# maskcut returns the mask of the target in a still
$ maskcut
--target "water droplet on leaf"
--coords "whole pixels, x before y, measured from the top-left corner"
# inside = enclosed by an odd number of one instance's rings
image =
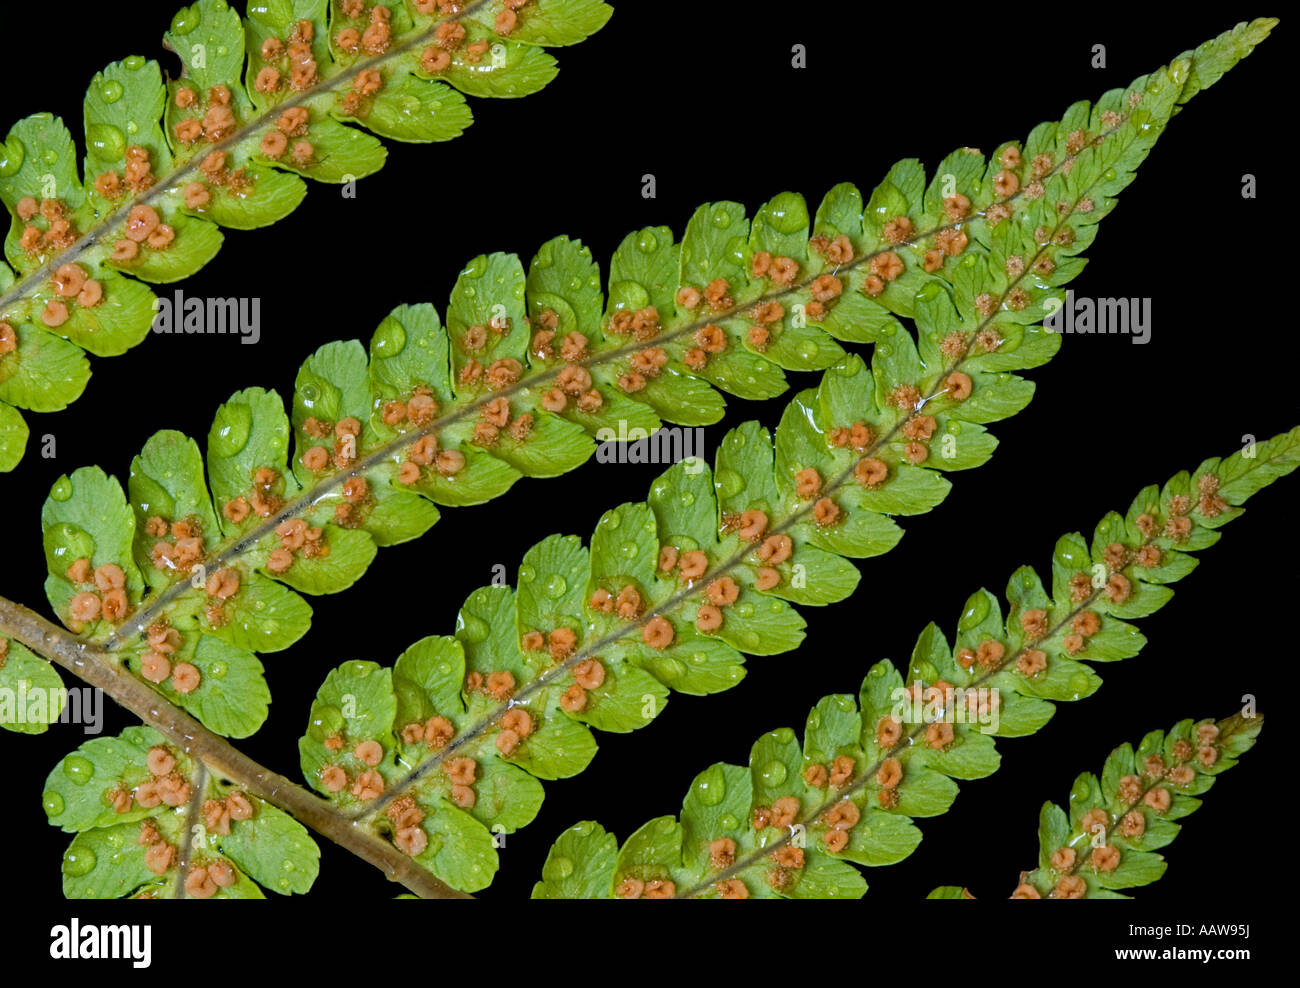
[[[62,863],[62,870],[65,875],[75,878],[83,877],[93,870],[96,864],[96,857],[93,851],[85,847],[72,847],[65,853]]]
[[[719,765],[714,765],[705,770],[698,778],[695,787],[696,793],[700,802],[707,806],[716,806],[722,801],[726,793],[725,777],[722,769]]]
[[[84,785],[94,776],[94,766],[90,761],[80,755],[70,755],[65,758],[63,764],[63,774],[75,784]]]
[[[768,788],[775,788],[784,783],[788,775],[787,765],[778,760],[771,760],[760,770],[760,777]]]
[[[966,631],[973,629],[985,620],[989,612],[989,599],[984,593],[976,593],[969,597],[958,624],[959,630]]]

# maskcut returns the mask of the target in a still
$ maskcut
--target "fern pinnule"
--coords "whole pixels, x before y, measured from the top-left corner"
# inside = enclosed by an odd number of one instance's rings
[[[111,64],[93,79],[84,102],[86,153],[83,182],[72,137],[61,119],[44,112],[17,122],[0,145],[0,197],[13,219],[0,279],[0,472],[12,469],[23,455],[28,429],[18,408],[44,412],[63,408],[81,395],[91,372],[83,350],[100,357],[120,355],[143,340],[155,320],[155,295],[144,285],[175,282],[200,270],[222,247],[221,228],[248,229],[271,225],[294,211],[306,194],[305,178],[330,183],[350,182],[380,170],[388,153],[379,138],[411,142],[445,141],[458,136],[473,120],[464,96],[517,97],[537,92],[556,76],[556,60],[543,48],[578,43],[603,26],[613,10],[600,0],[532,0],[506,8],[488,0],[307,0],[289,5],[252,5],[243,19],[223,0],[198,0],[177,12],[163,42],[181,58],[182,78],[165,80],[158,64],[136,55]]]
[[[1011,899],[1130,898],[1116,891],[1151,884],[1163,876],[1167,866],[1163,856],[1152,852],[1173,842],[1182,827],[1174,821],[1193,813],[1200,805],[1199,797],[1211,788],[1219,774],[1235,766],[1237,759],[1253,746],[1265,720],[1262,715],[1246,711],[1221,720],[1181,721],[1167,732],[1151,731],[1135,748],[1126,743],[1109,754],[1100,776],[1084,772],[1072,786],[1067,810],[1047,801],[1040,811],[1038,867],[1021,875]],[[931,892],[928,898],[974,898],[967,889],[946,885]]]
[[[1174,476],[1163,488],[1144,487],[1124,516],[1112,511],[1098,523],[1090,544],[1078,533],[1059,538],[1053,553],[1050,596],[1034,569],[1022,566],[1008,581],[1006,618],[996,597],[985,589],[972,594],[963,609],[952,645],[934,623],[918,637],[905,677],[887,659],[872,666],[862,684],[858,704],[849,694],[824,697],[809,715],[802,745],[789,727],[770,732],[755,742],[748,767],[717,763],[697,776],[685,798],[680,819],[659,816],[638,830],[614,854],[615,838],[589,820],[563,834],[551,852],[535,897],[838,897],[863,895],[867,884],[850,863],[868,867],[895,863],[912,853],[922,836],[912,819],[945,813],[959,792],[956,780],[985,777],[1000,767],[993,736],[1018,737],[1037,732],[1054,714],[1054,703],[1092,695],[1102,682],[1088,664],[1133,657],[1146,641],[1130,621],[1162,608],[1173,594],[1166,586],[1189,574],[1197,563],[1191,553],[1211,545],[1252,494],[1300,466],[1300,427],[1281,436]]]

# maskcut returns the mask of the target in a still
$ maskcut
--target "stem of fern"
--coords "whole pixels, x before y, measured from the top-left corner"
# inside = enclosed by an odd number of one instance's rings
[[[0,597],[0,631],[104,693],[206,766],[214,774],[224,777],[295,817],[301,823],[383,871],[389,877],[422,898],[470,898],[467,894],[454,890],[375,833],[340,814],[330,803],[256,762],[172,704],[112,660],[106,650],[76,638],[29,609]]]

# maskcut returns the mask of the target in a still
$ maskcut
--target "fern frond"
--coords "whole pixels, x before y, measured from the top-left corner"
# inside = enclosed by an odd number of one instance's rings
[[[292,470],[287,466],[288,417],[275,393],[251,388],[224,406],[210,436],[206,488],[198,446],[178,433],[159,433],[133,465],[131,500],[96,467],[60,481],[45,509],[50,594],[61,617],[78,622],[88,642],[83,658],[60,663],[76,673],[85,662],[121,661],[135,669],[167,669],[162,694],[229,734],[247,733],[264,717],[265,689],[254,651],[284,647],[304,632],[306,604],[280,582],[307,593],[340,590],[365,570],[377,544],[416,536],[437,517],[427,502],[476,503],[507,487],[505,466],[522,473],[568,468],[553,455],[520,457],[502,433],[469,439],[497,399],[535,403],[534,430],[576,427],[574,444],[605,422],[628,420],[614,405],[626,398],[628,412],[649,406],[638,421],[714,421],[722,404],[704,379],[732,393],[757,396],[760,362],[781,369],[759,351],[787,330],[807,329],[809,311],[845,339],[880,340],[870,372],[858,357],[841,359],[816,390],[799,394],[778,434],[777,445],[754,423],[730,436],[719,456],[716,496],[707,474],[698,498],[687,466],[681,492],[670,491],[629,513],[645,521],[663,515],[667,542],[679,556],[699,549],[707,556],[702,577],[668,594],[679,577],[660,577],[651,558],[651,607],[629,623],[598,616],[604,631],[514,695],[515,702],[547,687],[607,647],[660,619],[684,637],[709,643],[679,657],[645,642],[618,649],[629,680],[647,682],[681,682],[688,692],[711,692],[738,680],[740,652],[781,651],[798,643],[803,622],[783,601],[822,603],[848,595],[859,575],[841,556],[873,556],[893,546],[900,532],[889,515],[922,512],[944,497],[948,484],[930,469],[958,469],[983,463],[995,445],[982,424],[1012,414],[1027,402],[1032,388],[1007,371],[1042,363],[1059,343],[1034,323],[1082,263],[1075,258],[1110,201],[1087,213],[1068,206],[1126,182],[1196,72],[1185,58],[1141,81],[1140,105],[1108,132],[1099,106],[1097,133],[1079,142],[1072,131],[1038,139],[1058,163],[1043,180],[1066,219],[1052,207],[1049,243],[1034,242],[1039,203],[1022,192],[995,201],[989,182],[968,175],[972,213],[925,233],[961,232],[942,268],[922,275],[913,262],[923,253],[905,241],[882,247],[892,207],[895,235],[905,217],[925,215],[924,176],[904,162],[876,192],[865,218],[857,191],[842,185],[828,197],[808,238],[807,222],[793,240],[770,240],[790,219],[797,197],[782,197],[751,230],[736,210],[708,207],[696,216],[681,246],[643,231],[626,241],[611,270],[611,301],[602,307],[598,276],[585,251],[562,238],[540,252],[521,287],[518,261],[500,254],[471,263],[448,312],[449,338],[429,306],[401,310],[376,333],[368,368],[360,344],[331,344],[313,357],[300,377],[293,418],[298,446]],[[643,571],[646,533],[607,516],[599,580],[616,592],[627,586],[632,562]],[[591,418],[575,395],[538,385],[621,360],[629,362],[608,376],[618,387],[590,383],[611,418]],[[498,390],[483,388],[476,350],[499,361],[522,345],[541,365]],[[760,566],[738,533],[758,522],[718,525],[719,509],[727,516],[757,511],[777,541]],[[1203,49],[1206,72],[1245,53],[1252,31],[1267,33],[1269,22],[1239,27]],[[714,628],[700,594],[734,570],[744,599]],[[391,808],[407,786],[417,786],[442,764],[437,754],[387,788],[368,815]],[[429,436],[462,457],[447,462],[449,478],[413,456]],[[791,303],[762,344],[751,309],[779,298]],[[496,731],[506,706],[497,706],[453,740],[449,751]],[[1052,276],[1025,281],[1035,264],[1027,262],[1015,277],[1001,273],[1018,245],[1020,262],[1052,257]],[[573,326],[590,354],[571,361],[551,350]],[[40,633],[15,634],[7,606],[0,606],[0,630],[45,656]],[[681,370],[646,353],[650,341],[681,346]],[[718,341],[712,325],[725,337],[721,352],[706,352],[700,379],[690,375],[691,352]],[[646,717],[620,715],[618,698],[607,705],[611,729],[628,729]],[[784,277],[786,256],[803,279],[787,286],[765,275],[748,276],[756,267]],[[897,323],[890,307],[917,319],[919,344]],[[815,471],[820,497],[803,502],[796,489],[809,483],[805,471]],[[538,606],[537,616],[557,617],[586,629],[587,614],[561,615]],[[144,717],[176,719],[177,708],[160,700]],[[995,178],[1013,157],[1001,151],[993,164],[975,169]],[[1104,162],[1113,163],[1092,186],[1071,185]],[[666,331],[652,300],[672,307],[682,300]],[[83,558],[95,584],[72,579],[68,571]],[[276,550],[289,549],[290,566],[272,580]],[[520,287],[536,332],[521,331]],[[315,472],[304,458],[319,446],[326,468]],[[421,468],[410,487],[400,483],[400,470],[411,464]],[[186,665],[181,684],[199,682],[189,693],[174,687],[177,666]],[[549,413],[542,399],[557,391],[563,410]],[[72,613],[75,596],[93,594],[98,604],[81,599],[83,620]],[[861,280],[862,292],[847,291],[838,273]],[[422,424],[428,406],[427,396],[445,410]],[[602,700],[587,693],[594,727]],[[489,346],[465,346],[477,327]],[[109,596],[113,620],[96,622]],[[218,581],[191,588],[185,575]],[[1012,294],[1021,282],[1033,308]],[[929,440],[937,434],[941,446],[931,459]],[[1001,211],[1030,218],[1008,224]],[[948,207],[941,197],[931,204],[937,215]],[[689,494],[675,508],[668,500],[675,493]],[[261,517],[243,516],[240,499]],[[341,507],[346,525],[328,520]],[[949,378],[956,373],[969,379],[958,388]],[[237,568],[238,585],[220,572]],[[201,569],[186,574],[195,552]],[[708,222],[728,235],[719,243]],[[821,341],[790,333],[800,344]],[[734,231],[744,223],[750,241]],[[525,415],[516,404],[507,418]],[[219,742],[200,731],[204,745]]]
[[[1300,466],[1300,427],[1274,439],[1174,476],[1165,486],[1143,488],[1124,516],[1112,511],[1098,523],[1090,543],[1078,532],[1059,539],[1053,552],[1050,595],[1035,570],[1021,566],[1008,581],[1006,618],[997,597],[983,588],[967,599],[952,644],[933,622],[919,636],[905,677],[887,659],[870,668],[857,698],[843,694],[824,697],[809,714],[802,746],[789,727],[770,732],[755,742],[748,767],[717,763],[695,777],[678,818],[661,816],[641,827],[622,844],[590,820],[562,834],[549,855],[534,897],[857,897],[868,887],[852,864],[868,867],[892,864],[910,855],[922,838],[912,819],[945,813],[959,792],[956,780],[981,778],[997,770],[1001,759],[993,738],[1032,735],[1051,719],[1055,703],[1090,696],[1102,683],[1090,664],[1133,657],[1146,643],[1132,620],[1152,614],[1172,598],[1168,585],[1188,575],[1198,562],[1192,554],[1218,541],[1218,529],[1242,513],[1239,505],[1261,488]],[[1081,789],[1071,807],[1101,805]]]
[[[164,41],[184,65],[181,79],[165,79],[158,63],[136,55],[111,64],[93,78],[84,103],[86,155],[82,180],[71,134],[60,118],[41,112],[16,123],[0,146],[0,197],[12,217],[0,279],[0,471],[12,470],[23,454],[28,430],[19,409],[58,411],[81,395],[91,372],[84,351],[101,357],[120,355],[143,340],[156,318],[151,285],[179,281],[204,267],[222,245],[221,228],[248,229],[271,225],[294,211],[306,194],[305,178],[330,183],[350,182],[380,170],[388,153],[379,138],[419,143],[455,139],[473,120],[465,97],[520,97],[539,91],[557,74],[556,61],[544,48],[578,43],[603,26],[613,10],[600,0],[532,0],[513,13],[496,0],[295,0],[293,4],[252,5],[243,19],[223,0],[198,0],[176,13]]]
[[[1152,852],[1171,843],[1182,828],[1176,821],[1195,811],[1219,774],[1234,766],[1238,758],[1253,746],[1263,725],[1263,715],[1239,713],[1220,721],[1181,721],[1168,732],[1152,731],[1134,748],[1127,743],[1111,752],[1099,777],[1088,772],[1079,776],[1072,787],[1067,810],[1048,801],[1039,814],[1039,867],[1023,873],[1011,899],[1131,898],[1114,891],[1151,884],[1163,876],[1167,866],[1163,857]],[[974,898],[964,888],[948,886],[933,890],[927,898]]]
[[[1079,103],[1060,124],[1043,124],[1022,144],[1004,144],[991,162],[965,148],[948,157],[928,184],[916,161],[900,162],[864,205],[853,186],[836,186],[811,221],[801,196],[783,194],[761,209],[752,225],[734,202],[701,207],[678,245],[667,229],[630,234],[613,257],[606,303],[591,253],[563,236],[542,246],[527,272],[514,255],[480,256],[464,269],[453,290],[445,328],[431,305],[402,306],[378,328],[367,354],[358,341],[322,346],[299,373],[292,414],[295,452],[289,468],[288,416],[275,392],[246,389],[221,408],[209,437],[206,490],[198,446],[175,431],[156,434],[133,465],[130,500],[96,467],[58,481],[44,512],[50,599],[65,622],[154,676],[166,694],[220,733],[244,737],[263,720],[268,698],[255,652],[284,648],[306,631],[310,608],[293,592],[332,593],[349,586],[368,566],[378,547],[417,537],[439,518],[434,504],[475,504],[502,494],[521,476],[554,476],[585,461],[598,437],[653,430],[665,419],[689,425],[717,420],[723,408],[716,387],[747,398],[784,391],[783,368],[822,367],[844,355],[835,338],[876,342],[871,399],[840,392],[861,372],[861,362],[841,361],[842,386],[822,385],[837,446],[889,450],[862,468],[883,473],[865,492],[850,487],[836,510],[866,508],[823,539],[831,549],[866,557],[891,548],[900,531],[884,514],[924,511],[943,498],[948,484],[927,468],[960,469],[986,460],[994,445],[982,424],[1012,415],[1030,401],[1032,385],[1010,371],[1039,365],[1055,354],[1060,338],[1037,323],[1083,264],[1079,254],[1184,96],[1213,80],[1268,32],[1272,21],[1240,26],[1092,107]],[[817,462],[805,409],[791,412],[787,457]],[[177,664],[198,685],[187,691],[170,688]],[[204,688],[214,668],[227,677],[217,698]],[[122,585],[90,589],[87,577],[113,566],[105,579]],[[850,461],[846,452],[827,462],[826,479]],[[915,319],[917,340],[898,323],[895,313]],[[105,591],[114,598],[109,621],[101,618]],[[733,467],[719,476],[729,498]],[[148,631],[175,652],[159,653]],[[929,457],[936,427],[940,455]]]

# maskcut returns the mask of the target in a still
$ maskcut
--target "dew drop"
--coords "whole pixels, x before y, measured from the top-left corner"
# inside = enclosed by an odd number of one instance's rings
[[[126,130],[128,135],[135,135],[139,129],[139,125],[134,121],[127,121]]]
[[[636,543],[630,541],[624,543],[620,548],[620,553],[626,558],[631,558],[635,556],[637,552],[637,547]]]
[[[462,275],[468,278],[478,279],[484,275],[487,269],[487,258],[481,255],[469,263],[462,272]]]
[[[63,774],[77,785],[85,785],[94,775],[94,766],[90,761],[80,755],[70,755],[63,760]]]
[[[209,446],[212,453],[219,457],[232,457],[243,449],[247,443],[251,429],[251,410],[246,404],[228,404],[219,412],[219,420],[223,425],[210,435]]]
[[[771,760],[760,770],[760,777],[767,788],[776,788],[784,783],[788,774],[786,765],[778,760]]]
[[[122,65],[127,69],[133,71],[138,70],[146,64],[146,60],[144,56],[137,55],[129,56],[122,60]]]
[[[681,678],[686,672],[685,665],[678,659],[669,656],[657,663],[656,668],[659,678],[672,682]]]
[[[96,857],[93,851],[85,847],[70,847],[64,856],[62,863],[62,871],[65,875],[75,878],[83,877],[93,870],[96,864]]]
[[[685,507],[689,507],[693,505],[695,500],[695,496],[693,492],[689,490],[684,490],[679,494],[678,499],[679,503]]]
[[[17,137],[12,137],[4,142],[0,142],[0,177],[9,177],[16,173],[22,166],[25,156],[25,147]]]
[[[739,821],[734,815],[729,813],[723,815],[718,822],[720,827],[725,830],[735,830],[739,825]]]
[[[405,331],[401,323],[395,319],[390,317],[385,319],[374,335],[372,342],[372,349],[378,355],[385,358],[390,358],[399,354],[404,350],[407,340]]]
[[[43,162],[48,165],[55,165],[58,161],[58,155],[56,151],[52,149],[47,149],[41,156]]]
[[[63,813],[65,808],[65,803],[61,795],[56,792],[51,791],[44,794],[42,800],[42,805],[47,817],[54,817]]]
[[[743,477],[735,471],[728,468],[722,468],[716,471],[714,479],[715,485],[720,495],[726,498],[735,497],[743,491],[745,484]]]
[[[115,162],[125,154],[126,139],[119,128],[106,124],[95,124],[87,127],[87,141],[96,156],[102,159]]]
[[[767,217],[772,227],[780,233],[788,235],[798,233],[809,224],[809,216],[806,204],[802,196],[796,193],[786,192],[775,197],[771,202],[767,211]]]
[[[178,10],[171,21],[171,33],[180,36],[188,35],[198,26],[201,16],[197,4]]]
[[[473,644],[480,643],[487,639],[490,630],[487,624],[482,620],[472,615],[466,615],[462,620],[459,637]]]
[[[636,244],[637,249],[645,253],[653,253],[658,247],[658,240],[654,233],[649,230],[645,230],[637,237]]]
[[[544,588],[547,595],[553,599],[557,599],[563,595],[567,589],[567,582],[563,576],[559,574],[554,574],[545,581]]]
[[[530,563],[524,563],[519,567],[518,576],[519,583],[531,583],[536,577],[536,570]]]
[[[62,502],[68,500],[74,491],[69,477],[62,477],[52,486],[50,494],[51,499]]]
[[[714,765],[705,770],[698,778],[695,784],[696,795],[700,802],[707,806],[716,806],[722,801],[726,793],[725,776],[720,766]]]
[[[982,593],[975,593],[968,599],[958,624],[960,631],[968,631],[976,627],[985,620],[989,612],[989,601],[987,596]]]
[[[1092,787],[1084,778],[1077,779],[1071,790],[1070,799],[1071,803],[1087,801],[1092,794]]]
[[[721,207],[714,212],[712,219],[715,226],[721,229],[727,228],[731,222],[731,216],[729,211],[725,207]]]
[[[228,666],[226,662],[222,661],[216,661],[208,668],[207,673],[208,677],[216,679],[224,678],[228,671]]]
[[[1054,553],[1054,559],[1061,566],[1068,569],[1076,569],[1085,567],[1089,561],[1085,553],[1080,551],[1079,547],[1066,543],[1058,547]]]
[[[549,869],[554,877],[561,879],[566,879],[574,872],[574,864],[572,860],[567,857],[559,857],[554,859],[550,862]]]
[[[694,665],[703,665],[707,660],[707,653],[700,651],[695,651],[690,654],[689,659],[690,663]]]
[[[819,351],[819,347],[817,343],[812,341],[806,341],[797,346],[797,353],[803,359],[809,361],[813,360],[817,355]]]
[[[106,103],[113,104],[120,100],[123,94],[123,88],[120,82],[113,80],[109,80],[102,85],[100,92],[101,97]]]
[[[320,741],[334,734],[341,733],[345,725],[345,719],[340,709],[331,705],[325,705],[316,709],[310,726],[312,735]]]

